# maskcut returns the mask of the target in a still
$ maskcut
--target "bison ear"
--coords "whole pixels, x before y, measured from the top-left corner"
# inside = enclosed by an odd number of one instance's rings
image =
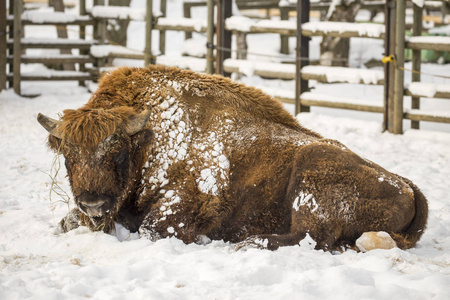
[[[59,139],[61,139],[61,135],[57,132],[57,129],[61,122],[61,121],[56,120],[39,113],[37,117],[37,121],[52,135]]]
[[[149,109],[145,109],[145,110],[138,114],[131,117],[128,121],[125,126],[125,132],[130,136],[134,135],[142,130],[145,126],[150,118],[151,112]]]

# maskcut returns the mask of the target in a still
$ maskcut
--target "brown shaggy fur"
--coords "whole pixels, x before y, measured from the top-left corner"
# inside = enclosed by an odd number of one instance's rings
[[[115,220],[133,231],[139,230],[141,235],[153,239],[175,236],[187,243],[199,241],[203,235],[236,243],[274,249],[284,245],[295,245],[308,234],[317,241],[317,248],[333,250],[343,246],[354,246],[355,241],[362,233],[370,231],[388,231],[401,248],[413,247],[423,233],[428,215],[426,199],[417,187],[408,180],[387,171],[375,164],[361,158],[337,141],[329,140],[303,127],[271,97],[256,89],[239,84],[220,76],[204,75],[171,67],[150,66],[146,68],[120,68],[102,77],[97,91],[85,106],[77,110],[66,110],[57,131],[62,140],[50,135],[49,146],[55,150],[60,149],[66,160],[70,182],[78,208],[60,223],[66,232],[82,223],[93,230],[111,231]],[[135,115],[149,107],[152,113],[143,131],[127,136],[124,129]],[[103,199],[102,213],[94,216],[88,210],[97,211],[98,199]]]
[[[77,145],[83,145],[88,148],[91,149],[98,145],[98,144],[113,133],[125,123],[125,120],[128,120],[137,113],[133,108],[121,106],[123,107],[117,107],[107,110],[101,108],[93,110],[91,109],[65,110],[61,121],[63,121],[57,130],[63,140],[68,140]]]

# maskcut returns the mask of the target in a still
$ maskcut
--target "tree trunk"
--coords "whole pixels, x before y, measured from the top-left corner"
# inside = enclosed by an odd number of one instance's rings
[[[64,12],[64,5],[63,0],[51,0],[51,4],[54,8],[55,12]],[[68,38],[67,30],[66,26],[58,26],[57,28],[57,32],[58,38]],[[69,70],[71,71],[76,70],[75,65],[76,64],[70,63],[63,63],[61,66],[63,70]],[[61,49],[60,52],[62,54],[72,54],[72,53],[71,49]],[[61,68],[61,67],[54,66],[58,69]]]
[[[106,36],[109,42],[113,44],[118,44],[126,47],[127,39],[127,29],[129,24],[129,20],[121,20],[109,19],[107,25],[107,31]],[[109,0],[109,6],[129,6],[131,1],[132,0]]]
[[[320,64],[330,66],[341,66],[348,67],[349,63],[348,60],[349,56],[350,42],[350,38],[332,37],[324,37],[320,45],[320,49],[321,53],[320,58]],[[340,3],[333,2],[330,6],[326,21],[349,22],[354,22],[357,13],[361,7],[360,0],[349,2],[343,1],[341,0]]]

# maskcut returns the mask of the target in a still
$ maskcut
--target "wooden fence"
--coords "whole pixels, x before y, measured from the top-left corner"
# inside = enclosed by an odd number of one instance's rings
[[[311,5],[308,0],[299,0],[295,8],[298,16],[297,21],[284,20],[275,24],[269,20],[253,21],[252,25],[245,28],[235,28],[229,20],[231,15],[231,2],[224,0],[207,0],[208,16],[206,21],[187,18],[175,19],[166,16],[166,0],[161,0],[162,15],[152,14],[153,0],[146,0],[147,8],[145,13],[138,14],[130,8],[121,7],[121,14],[113,18],[125,18],[143,21],[146,25],[146,43],[144,52],[138,52],[122,47],[109,45],[103,46],[105,39],[105,23],[112,16],[104,13],[104,9],[93,10],[90,15],[86,15],[84,0],[80,1],[80,18],[63,25],[74,24],[80,26],[80,33],[83,26],[94,26],[95,40],[86,40],[82,35],[78,41],[48,42],[37,45],[26,39],[21,38],[22,27],[34,22],[25,18],[19,1],[14,1],[15,5],[10,5],[10,17],[6,11],[6,0],[0,0],[0,31],[6,32],[7,24],[11,35],[7,42],[10,55],[6,56],[6,49],[0,48],[0,66],[4,71],[9,63],[11,73],[0,72],[0,88],[6,88],[6,81],[13,80],[11,86],[20,94],[20,80],[90,80],[95,78],[96,73],[79,70],[79,74],[60,76],[53,74],[46,78],[21,74],[20,69],[21,63],[50,61],[48,59],[24,56],[21,51],[26,48],[39,47],[91,49],[88,53],[78,56],[52,58],[53,61],[79,63],[81,67],[87,62],[98,67],[108,57],[144,59],[145,63],[177,64],[181,67],[186,67],[183,63],[171,61],[170,57],[164,56],[165,48],[165,31],[170,30],[207,33],[207,59],[187,58],[183,60],[195,60],[199,71],[222,73],[240,72],[241,69],[252,62],[230,58],[231,34],[243,34],[276,33],[285,36],[297,36],[296,65],[261,63],[253,64],[254,74],[269,78],[296,79],[296,90],[291,93],[272,94],[282,101],[295,104],[295,113],[308,111],[313,106],[318,106],[380,113],[384,115],[384,128],[390,132],[398,134],[403,132],[402,124],[404,119],[411,119],[413,128],[419,128],[419,121],[426,121],[450,123],[450,116],[443,114],[428,114],[420,111],[420,97],[431,97],[421,93],[420,70],[420,51],[424,49],[432,49],[440,51],[450,51],[450,40],[429,38],[425,41],[421,36],[421,21],[423,8],[414,5],[414,36],[405,41],[405,14],[406,0],[387,0],[385,7],[385,25],[374,24],[358,25],[366,30],[355,30],[354,24],[340,24],[341,30],[334,30],[332,23],[309,23],[309,16]],[[385,71],[363,71],[359,69],[346,68],[338,71],[353,79],[331,79],[328,73],[336,71],[335,67],[309,66],[309,40],[310,36],[365,37],[384,40],[386,56],[394,59],[386,59]],[[309,91],[309,80],[315,80],[326,83],[345,82],[384,85],[383,105],[379,105],[351,99],[340,99],[326,95],[320,95]],[[404,81],[404,69],[404,54],[405,48],[413,50],[413,83],[405,88]],[[160,30],[159,51],[160,55],[154,55],[152,51],[151,36],[153,30]],[[447,87],[436,85],[434,97],[443,98],[450,98]],[[402,100],[405,95],[412,96],[412,109],[404,109]],[[104,4],[104,0],[97,0],[93,3],[100,7]],[[214,21],[214,8],[217,4],[217,12],[216,27]],[[218,42],[214,45],[214,32]],[[100,47],[104,47],[102,51],[93,51]],[[62,25],[49,22],[44,24]],[[1,36],[6,42],[6,34]]]

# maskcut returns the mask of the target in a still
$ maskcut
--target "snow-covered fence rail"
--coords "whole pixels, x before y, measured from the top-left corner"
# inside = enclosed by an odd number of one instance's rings
[[[403,131],[403,120],[407,119],[411,120],[411,127],[418,129],[420,121],[424,121],[450,123],[450,113],[437,111],[435,112],[424,112],[420,110],[420,97],[435,98],[446,98],[450,99],[450,91],[445,87],[441,85],[433,85],[421,83],[421,50],[450,51],[450,37],[430,36],[422,37],[422,27],[423,5],[419,6],[415,1],[413,5],[413,37],[405,38],[405,16],[406,0],[388,0],[388,2],[397,2],[395,7],[387,3],[387,13],[392,15],[391,20],[395,25],[396,34],[394,50],[385,51],[395,56],[389,68],[389,77],[394,78],[393,82],[387,82],[386,95],[393,95],[385,100],[389,117],[387,128],[390,132],[401,134]],[[404,68],[404,58],[405,48],[412,49],[412,70],[408,70]],[[404,73],[406,71],[412,72],[412,82],[405,90]],[[403,100],[405,95],[412,96],[412,102],[411,109],[404,108]]]
[[[61,29],[67,38],[66,26],[79,26],[80,32],[84,31],[85,26],[94,26],[96,22],[92,17],[85,15],[76,15],[68,14],[59,11],[51,12],[33,11],[35,10],[24,11],[23,1],[10,1],[9,4],[10,9],[8,14],[6,7],[6,1],[2,0],[0,10],[4,16],[4,24],[0,30],[5,33],[3,36],[6,40],[4,44],[7,48],[9,53],[2,51],[2,64],[9,64],[9,69],[10,73],[4,74],[5,81],[4,85],[6,88],[6,81],[9,81],[16,93],[21,94],[21,81],[32,80],[75,80],[80,82],[80,84],[87,80],[95,80],[96,75],[85,71],[85,64],[95,64],[95,59],[86,53],[91,46],[97,44],[96,40],[58,38],[54,39],[50,39],[30,38],[24,37],[24,27],[30,25],[38,26],[43,25],[54,25],[58,30],[59,37]],[[74,70],[62,71],[53,71],[34,73],[23,73],[20,66],[23,63],[63,64],[65,66],[72,64],[69,68],[73,68],[75,63],[79,65],[79,71]],[[22,52],[27,49],[58,49],[62,51],[69,51],[73,49],[78,49],[81,54],[59,54],[27,55]],[[80,2],[80,10],[85,9],[84,0]],[[9,31],[9,38],[6,39],[6,32]],[[54,4],[57,10],[57,4]],[[61,8],[63,8],[61,1]]]
[[[302,25],[302,35],[310,37],[315,36],[325,36],[349,38],[354,37],[360,37],[382,39],[384,38],[385,25],[365,23],[358,24],[341,22],[307,22]],[[265,33],[274,33],[291,36],[297,36],[297,25],[295,21],[285,20],[256,20],[238,16],[234,16],[226,20],[226,29],[234,32],[238,32],[246,34]]]
[[[299,69],[294,65],[267,63],[252,63],[240,60],[227,59],[224,63],[224,70],[228,72],[234,72],[257,75],[268,78],[295,79],[301,82],[302,90],[298,92],[298,99],[294,93],[290,96],[285,95],[281,96],[271,94],[282,101],[296,104],[296,113],[309,110],[311,106],[316,106],[336,108],[382,113],[384,107],[370,103],[348,99],[339,99],[325,95],[319,95],[309,92],[308,83],[310,79],[323,83],[344,83],[381,85],[385,83],[383,71],[340,67],[303,65],[306,58],[297,53],[296,61],[303,63]],[[285,20],[280,21],[266,20],[254,20],[242,17],[232,17],[226,20],[226,28],[236,33],[245,34],[273,33],[291,36],[297,36],[297,41],[299,32],[302,37],[323,36],[350,38],[365,38],[384,39],[385,31],[385,26],[378,24],[359,24],[339,22],[309,22],[309,14],[305,13],[299,30],[298,22]],[[308,44],[302,45],[297,44],[297,49],[308,48]]]
[[[360,24],[336,22],[309,22],[309,0],[298,1],[300,8],[297,12],[298,18],[297,22],[285,20],[278,21],[268,20],[254,20],[242,17],[233,17],[226,20],[226,28],[236,33],[246,34],[273,33],[291,36],[297,36],[297,49],[307,49],[308,45],[307,39],[302,40],[304,44],[298,43],[303,37],[322,36],[349,38],[359,37],[364,38],[385,39],[386,53],[395,55],[396,61],[386,68],[385,72],[368,70],[319,66],[306,66],[308,57],[301,55],[299,50],[296,57],[297,67],[263,62],[252,63],[230,59],[224,62],[225,71],[257,75],[268,78],[294,79],[298,80],[295,100],[285,94],[281,96],[272,94],[277,98],[288,103],[296,102],[296,113],[303,111],[309,111],[309,106],[316,106],[340,108],[381,113],[385,114],[385,128],[391,132],[402,133],[401,122],[405,119],[411,119],[413,128],[418,128],[418,121],[425,121],[450,123],[449,114],[436,112],[430,113],[420,113],[420,97],[425,97],[417,90],[424,89],[424,85],[419,83],[412,85],[408,88],[404,88],[403,65],[405,48],[413,49],[413,82],[420,82],[420,50],[450,51],[450,37],[422,37],[417,24],[422,24],[422,10],[414,3],[414,26],[413,31],[416,36],[405,39],[405,0],[388,0],[386,7],[394,11],[386,25],[374,24]],[[350,99],[340,99],[323,95],[315,95],[309,91],[308,80],[315,80],[322,83],[344,82],[349,83],[385,85],[385,104],[380,106],[369,103],[356,102]],[[426,92],[427,97],[450,98],[448,90],[441,86],[434,87],[433,96]],[[403,98],[406,94],[413,97],[412,109],[404,109],[403,104]],[[388,36],[392,32],[396,32],[396,36]],[[300,15],[306,11],[305,16]],[[392,47],[388,46],[391,42]]]

